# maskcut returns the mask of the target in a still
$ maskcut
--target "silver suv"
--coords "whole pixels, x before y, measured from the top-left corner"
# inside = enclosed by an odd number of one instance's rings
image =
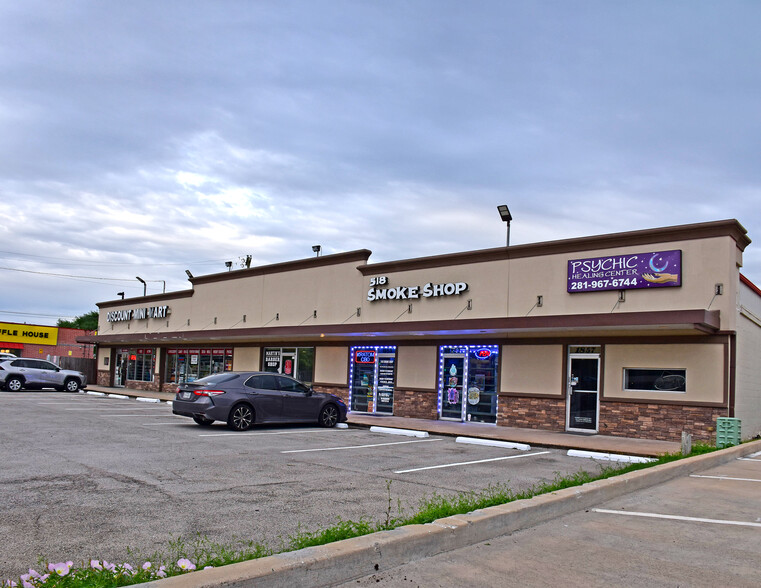
[[[65,370],[48,361],[30,358],[0,359],[0,388],[12,391],[18,391],[24,388],[54,388],[60,391],[76,392],[86,386],[86,376],[81,372],[70,370]]]

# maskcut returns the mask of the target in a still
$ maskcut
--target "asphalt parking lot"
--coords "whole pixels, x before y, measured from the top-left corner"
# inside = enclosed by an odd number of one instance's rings
[[[242,433],[231,432],[221,424],[203,429],[184,417],[173,416],[168,405],[79,394],[26,391],[18,393],[0,392],[3,408],[0,412],[1,457],[0,484],[5,505],[0,530],[5,542],[0,557],[0,580],[20,574],[42,557],[50,561],[101,559],[126,562],[137,558],[128,551],[145,555],[166,547],[170,539],[203,535],[221,543],[249,539],[274,544],[300,531],[314,531],[336,522],[338,518],[384,520],[389,506],[389,480],[393,516],[399,507],[410,513],[424,496],[481,490],[491,484],[506,484],[515,491],[578,470],[597,471],[600,467],[593,461],[567,457],[564,451],[536,448],[526,451],[462,444],[449,437],[410,438],[371,432],[365,429],[324,429],[308,426],[266,426]]]
[[[527,529],[345,583],[345,587],[379,586],[442,587],[474,586],[593,587],[621,586],[634,587],[704,587],[727,586],[755,588],[761,584],[761,456],[761,452],[709,469],[681,477]]]

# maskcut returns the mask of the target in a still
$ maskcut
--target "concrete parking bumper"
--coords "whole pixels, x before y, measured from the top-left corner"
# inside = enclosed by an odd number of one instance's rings
[[[537,525],[560,516],[588,508],[628,493],[662,483],[672,479],[719,465],[761,450],[761,440],[658,466],[523,500],[442,519],[423,525],[412,525],[343,541],[183,575],[143,584],[157,588],[198,588],[255,586],[260,587],[331,586],[438,554],[474,544]]]

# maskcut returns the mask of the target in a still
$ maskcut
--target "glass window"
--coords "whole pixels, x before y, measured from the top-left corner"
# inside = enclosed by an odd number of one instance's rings
[[[647,391],[686,392],[686,369],[654,369],[624,368],[624,389],[632,391]]]
[[[315,349],[312,347],[307,348],[265,348],[263,358],[263,371],[282,374],[293,377],[309,386],[313,383]]]
[[[279,386],[280,390],[285,391],[293,392],[306,393],[309,389],[308,387],[295,380],[294,379],[282,376],[275,376]]]
[[[128,358],[126,376],[126,380],[141,381],[145,381],[149,382],[153,380],[153,374],[155,370],[155,355],[153,349],[133,349],[128,352]]]
[[[268,375],[254,375],[249,378],[244,384],[248,387],[269,390],[277,390],[278,388],[274,376]]]
[[[238,374],[215,374],[206,377],[197,381],[196,383],[201,384],[213,384],[217,385],[234,380],[240,377]]]
[[[166,349],[166,370],[165,381],[169,383],[191,382],[207,376],[232,370],[233,349]]]

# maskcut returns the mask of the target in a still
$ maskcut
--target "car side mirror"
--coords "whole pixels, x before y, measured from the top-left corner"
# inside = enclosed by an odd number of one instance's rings
[[[305,396],[310,396],[314,394],[314,390],[312,388],[308,388],[305,394],[307,395]]]

